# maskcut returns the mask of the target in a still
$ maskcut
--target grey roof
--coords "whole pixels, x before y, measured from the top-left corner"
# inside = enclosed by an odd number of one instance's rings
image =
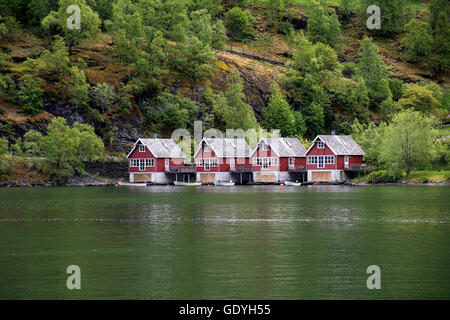
[[[212,149],[215,153],[217,157],[249,157],[250,153],[250,148],[246,142],[244,138],[206,138],[202,140],[207,143]]]
[[[146,139],[142,138],[138,140],[140,140],[152,153],[156,158],[185,158],[186,156],[178,145],[177,145],[173,139]]]
[[[360,147],[354,140],[351,136],[347,135],[319,135],[318,138],[332,149],[336,155],[365,155],[364,151]]]
[[[300,141],[296,138],[264,138],[264,139],[279,157],[304,157],[306,154],[306,150]]]

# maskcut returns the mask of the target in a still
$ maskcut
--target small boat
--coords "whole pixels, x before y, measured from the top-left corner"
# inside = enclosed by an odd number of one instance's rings
[[[175,186],[201,186],[201,183],[199,182],[186,182],[174,181]]]
[[[286,181],[285,180],[284,185],[289,186],[301,186],[301,183],[297,181],[293,182],[294,181]]]
[[[131,183],[123,182],[119,182],[119,186],[124,186],[141,187],[146,187],[147,185],[147,183]]]
[[[218,182],[214,182],[215,186],[233,186],[236,184],[232,181],[216,181]]]

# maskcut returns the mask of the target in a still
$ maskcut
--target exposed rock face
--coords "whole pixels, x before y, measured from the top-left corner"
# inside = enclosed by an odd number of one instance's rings
[[[43,109],[50,113],[56,117],[62,117],[66,119],[68,125],[72,125],[75,122],[83,123],[87,123],[85,119],[79,114],[76,108],[72,105],[64,101],[59,100],[55,102],[47,100],[45,99]]]
[[[128,163],[126,160],[122,161],[114,161],[102,160],[104,161],[99,161],[85,162],[85,171],[92,175],[97,175],[105,178],[121,180],[120,179],[128,179]]]
[[[271,92],[270,87],[273,82],[278,80],[279,74],[285,69],[281,65],[273,65],[267,66],[265,61],[259,61],[256,59],[250,59],[250,55],[238,54],[227,52],[217,52],[216,55],[222,62],[225,66],[239,71],[244,83],[244,92],[246,96],[246,102],[252,106],[257,115],[261,115],[268,102]],[[226,73],[222,72],[222,74],[218,73],[213,80],[215,89],[222,91],[226,89],[226,80],[225,82]]]

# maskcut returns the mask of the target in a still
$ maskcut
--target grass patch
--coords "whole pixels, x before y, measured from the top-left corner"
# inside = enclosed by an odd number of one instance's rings
[[[446,183],[450,182],[450,171],[448,170],[439,171],[433,170],[422,170],[420,171],[414,171],[410,173],[409,177],[406,177],[406,173],[404,171],[401,177],[396,181],[401,182],[424,183]],[[393,182],[386,179],[387,171],[383,170],[379,170],[371,173],[370,174],[353,179],[350,181],[357,183],[378,183]]]
[[[406,180],[406,177],[402,180],[411,182],[434,183],[450,182],[450,171],[415,171],[410,174],[410,175]]]

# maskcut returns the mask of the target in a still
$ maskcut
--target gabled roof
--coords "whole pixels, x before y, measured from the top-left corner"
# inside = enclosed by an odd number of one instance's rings
[[[280,157],[302,157],[306,156],[306,149],[297,138],[261,138],[258,144],[252,153],[251,156],[255,153],[261,143],[264,142],[269,145],[272,150]]]
[[[152,154],[157,158],[186,158],[186,156],[179,146],[175,142],[173,139],[153,139],[139,138],[136,142],[133,148],[127,156],[127,158],[130,156],[137,146],[137,145],[141,144],[147,147]]]
[[[250,148],[246,142],[244,138],[204,138],[200,143],[198,148],[194,155],[194,158],[201,149],[204,142],[211,147],[217,157],[237,157],[242,158],[249,157],[250,152]]]
[[[314,140],[311,146],[308,150],[307,153],[312,149],[318,139],[323,142],[337,155],[360,155],[362,156],[366,154],[354,140],[351,136],[347,135],[318,135]]]

